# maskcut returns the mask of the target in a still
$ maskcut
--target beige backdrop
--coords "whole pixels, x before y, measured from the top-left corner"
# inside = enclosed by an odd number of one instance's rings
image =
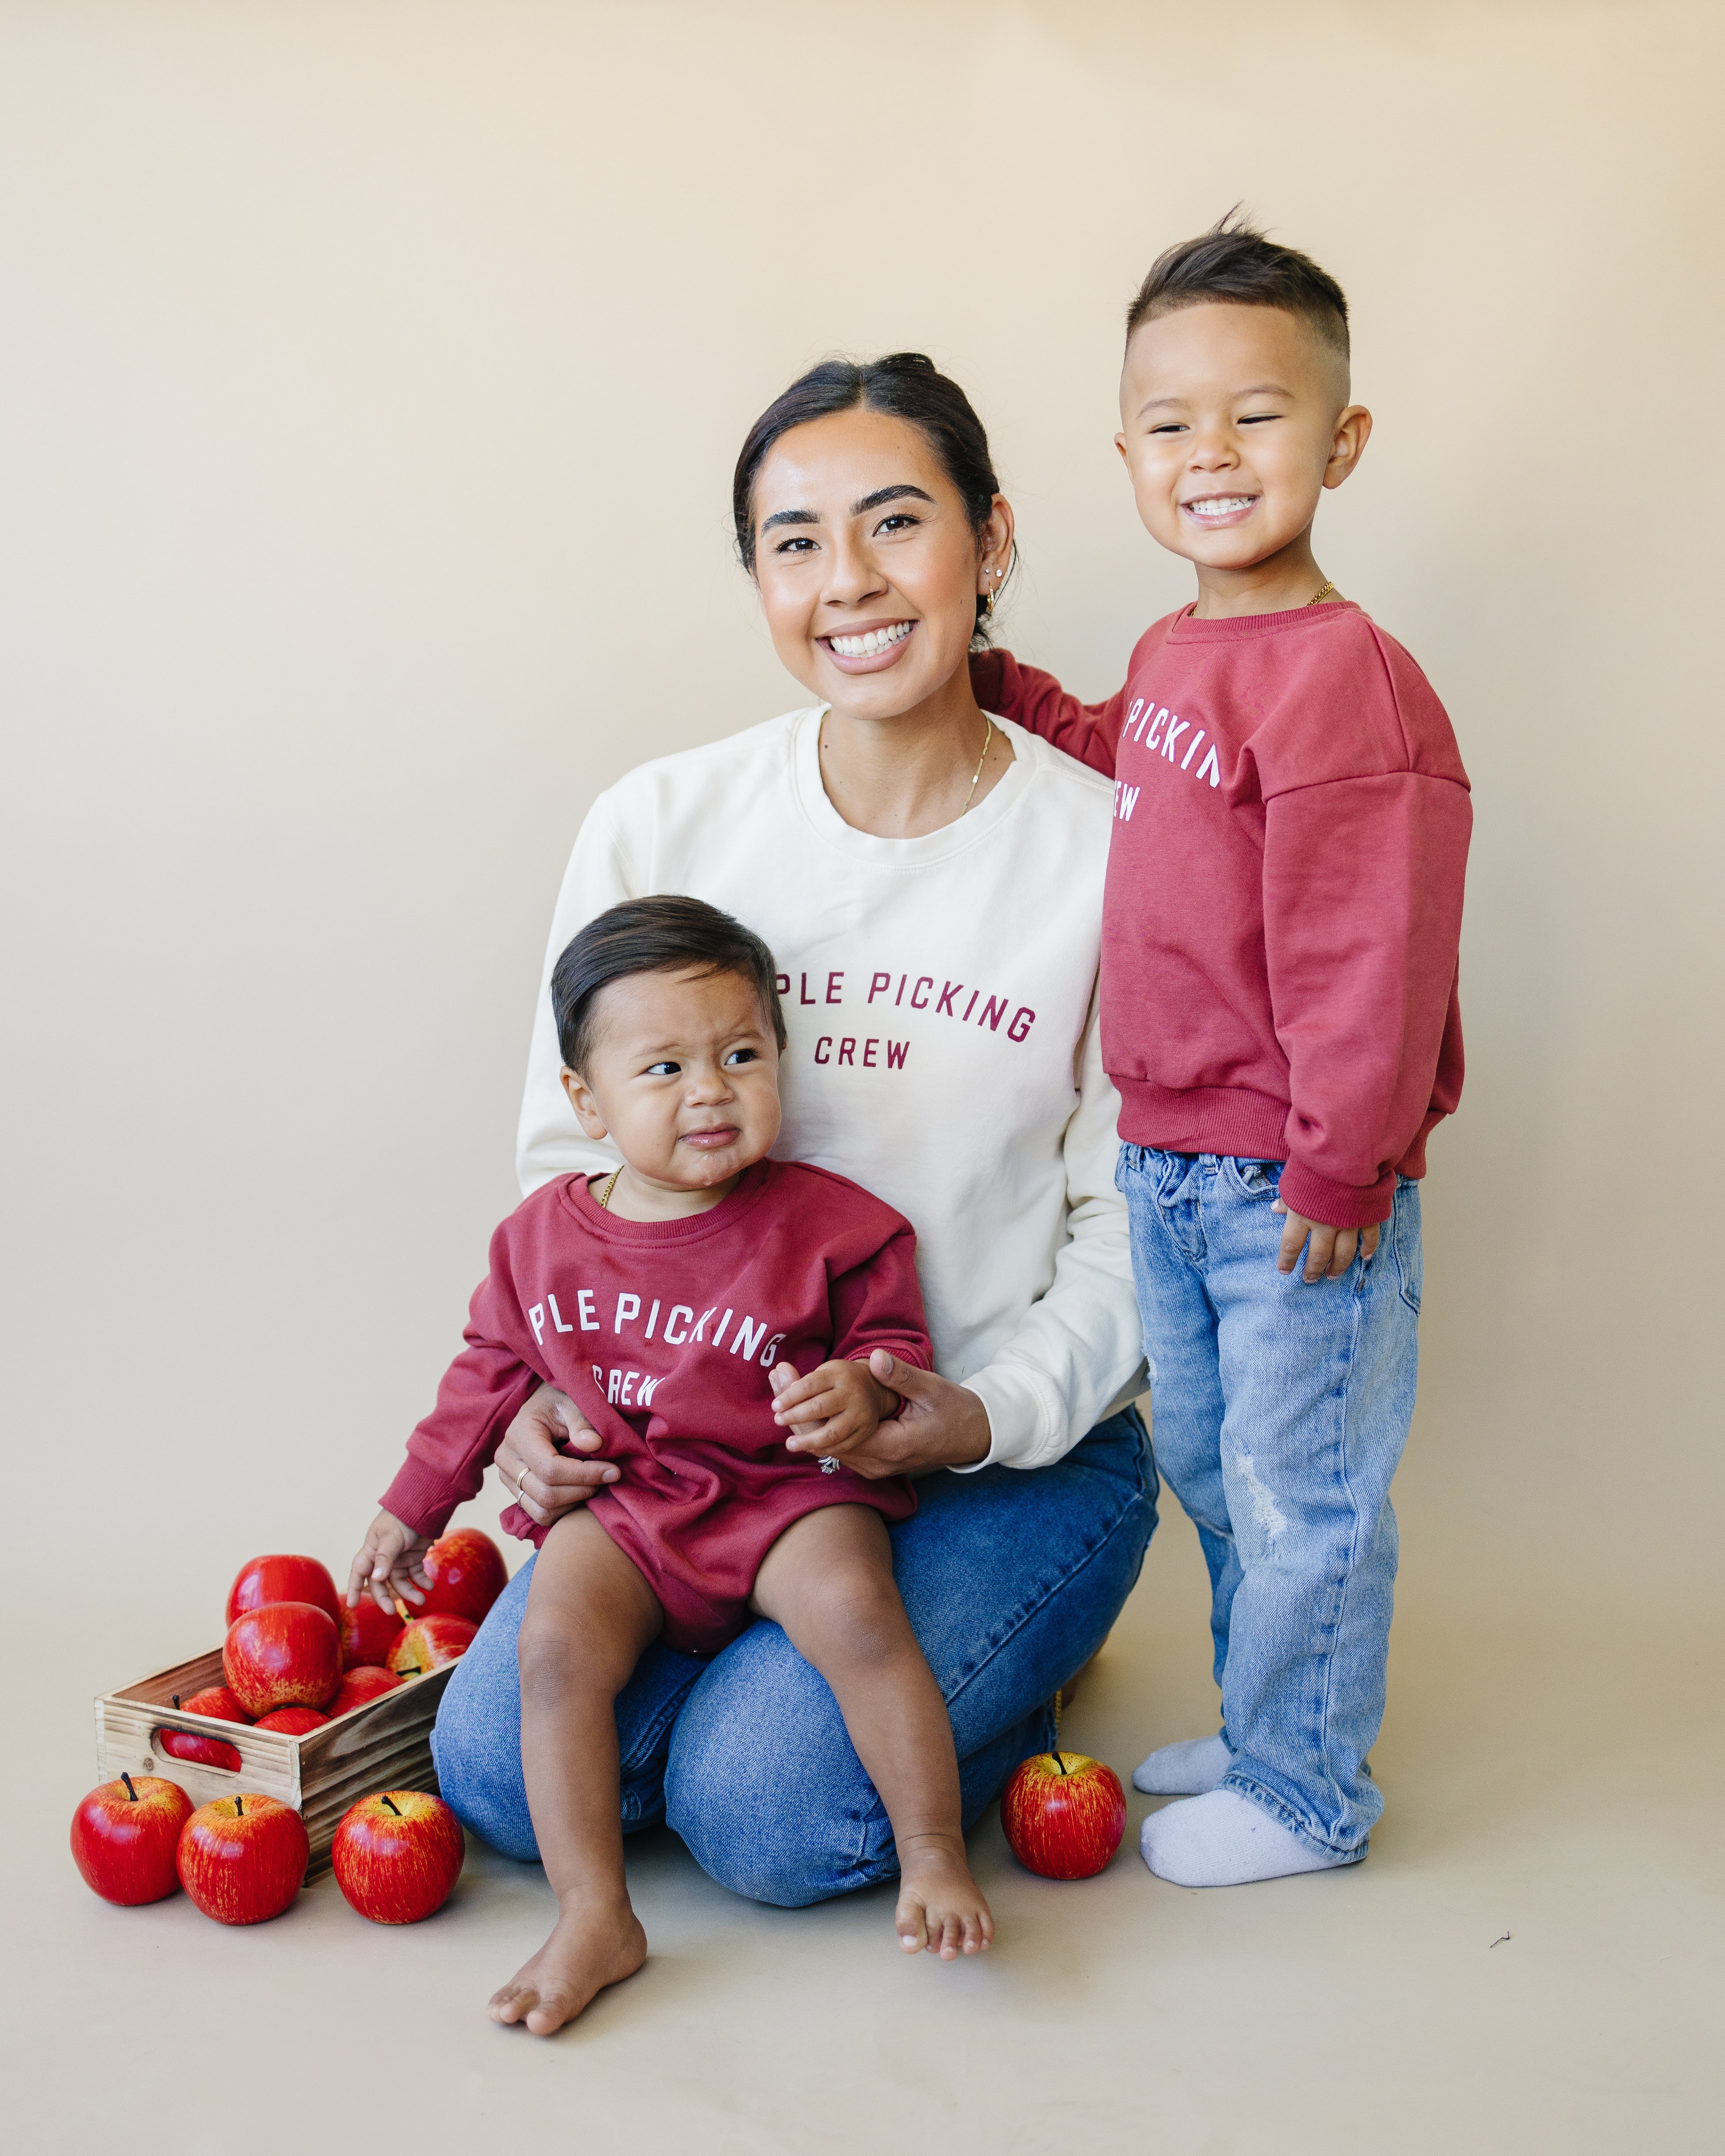
[[[30,1564],[99,1552],[106,1594],[149,1561],[199,1581],[259,1543],[347,1550],[449,1348],[493,1219],[511,1202],[511,1139],[542,938],[562,857],[593,793],[634,761],[749,723],[793,702],[728,548],[727,474],[746,424],[793,372],[824,351],[923,347],[969,387],[1020,515],[1025,572],[1005,635],[1091,694],[1116,686],[1136,633],[1186,588],[1138,528],[1110,442],[1121,308],[1153,252],[1241,199],[1340,276],[1357,314],[1357,390],[1378,418],[1366,465],[1322,512],[1324,564],[1420,658],[1454,715],[1478,803],[1463,974],[1470,1067],[1464,1111],[1433,1145],[1423,1406],[1401,1487],[1408,1604],[1551,1617],[1695,1604],[1722,1493],[1707,1320],[1718,1039],[1718,706],[1707,628],[1717,570],[1717,18],[1681,5],[877,6],[853,21],[793,6],[20,5],[0,13],[0,174],[6,388],[0,411],[10,1048],[4,1060],[12,1489]]]
[[[856,2131],[883,2146],[906,2102],[931,2120],[968,2061],[981,2147],[1045,2146],[1073,2123],[1137,2118],[1136,2026],[1087,2022],[1103,1998],[1159,2015],[1158,2146],[1637,2148],[1682,2138],[1686,2015],[1704,1998],[1697,1819],[1648,1826],[1649,1789],[1706,1774],[1697,1641],[1717,1623],[1719,1389],[1713,1146],[1719,1067],[1718,80],[1716,8],[1582,1],[578,5],[578,0],[0,0],[0,713],[5,726],[3,1129],[13,1752],[36,1763],[3,1779],[39,1948],[8,1957],[37,2081],[32,2148],[304,2146],[285,2113],[259,2114],[242,2057],[176,2136],[198,2001],[298,1969],[273,2071],[292,2082],[301,2026],[347,2061],[362,2138],[391,2133],[392,2087],[336,1974],[394,1987],[441,1955],[424,2012],[465,2064],[421,2088],[415,2146],[496,2146],[464,2123],[520,2091],[520,2046],[485,2051],[471,1963],[495,1982],[531,1942],[541,1889],[480,1856],[454,1926],[401,1943],[355,1928],[328,1893],[254,1948],[179,1908],[151,1930],[110,1925],[50,1851],[90,1774],[90,1696],[212,1643],[231,1570],[259,1548],[314,1549],[341,1563],[455,1340],[489,1229],[514,1200],[511,1142],[552,894],[598,788],[640,759],[762,719],[798,699],[777,668],[727,537],[727,476],[761,405],[832,348],[921,346],[968,386],[1021,518],[1024,572],[1005,634],[1099,695],[1116,686],[1138,631],[1185,594],[1138,526],[1111,445],[1122,311],[1151,255],[1241,200],[1340,276],[1357,311],[1358,391],[1378,418],[1361,475],[1322,513],[1322,558],[1413,649],[1449,704],[1476,789],[1463,983],[1470,1057],[1427,1186],[1430,1227],[1422,1403],[1399,1486],[1404,1587],[1382,1767],[1392,1814],[1360,1881],[1183,1897],[1117,1865],[1082,1903],[1112,1922],[1048,1958],[1052,1934],[940,1994],[947,2016],[868,2005],[884,2033],[841,2082]],[[800,2019],[814,1970],[870,1999],[850,1945],[885,1912],[868,1907],[790,1922],[731,1902],[671,1850],[642,1851],[670,1974],[629,1988],[602,2056],[617,2110],[706,2021],[726,1965],[748,1969],[726,2055],[680,2060],[660,2102],[675,2146],[836,2146],[757,2117],[773,2033],[747,2001]],[[1192,1532],[1173,1511],[1079,1737],[1126,1764],[1211,1712]],[[1332,2050],[1279,2020],[1241,2080],[1237,1969],[1263,1999],[1344,2000],[1368,2036],[1338,2093]],[[992,1843],[984,1876],[1014,1921],[1049,1909]],[[135,2025],[131,2077],[91,2073],[146,1994],[157,2020]],[[1259,2124],[1239,2140],[1213,2129],[1224,2087]],[[550,2121],[568,2097],[548,2065],[536,2084]]]

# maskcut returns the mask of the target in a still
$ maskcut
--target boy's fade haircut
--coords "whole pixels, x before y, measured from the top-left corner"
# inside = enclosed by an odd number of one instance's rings
[[[1338,283],[1306,254],[1271,240],[1240,215],[1238,204],[1204,234],[1173,244],[1156,259],[1127,312],[1127,344],[1143,322],[1198,305],[1223,303],[1276,308],[1297,316],[1345,361],[1350,355],[1348,302]]]
[[[665,895],[618,903],[588,921],[562,950],[552,971],[550,995],[564,1065],[579,1072],[594,1045],[598,999],[603,988],[617,980],[644,973],[664,972],[736,974],[754,988],[781,1051],[788,1038],[778,994],[775,960],[763,941],[728,914],[700,900],[683,895]]]

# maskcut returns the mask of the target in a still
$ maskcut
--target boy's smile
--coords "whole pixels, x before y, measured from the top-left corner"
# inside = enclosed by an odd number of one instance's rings
[[[1193,496],[1182,501],[1181,509],[1202,528],[1214,529],[1240,522],[1249,515],[1260,498],[1255,493],[1234,493],[1224,495]]]
[[[1306,603],[1323,582],[1312,559],[1309,531],[1322,490],[1339,485],[1356,465],[1371,428],[1370,413],[1348,402],[1348,362],[1301,318],[1279,307],[1208,302],[1154,317],[1141,325],[1129,341],[1121,384],[1122,429],[1116,441],[1131,476],[1140,516],[1151,534],[1166,548],[1192,561],[1199,572],[1199,615],[1271,611]]]

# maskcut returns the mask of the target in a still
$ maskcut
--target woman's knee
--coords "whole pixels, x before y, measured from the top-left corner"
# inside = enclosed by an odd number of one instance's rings
[[[432,1744],[439,1791],[466,1826],[504,1854],[524,1860],[537,1856],[521,1768],[519,1697],[513,1620],[518,1618],[524,1590],[508,1609],[501,1602],[452,1672],[439,1706]]]
[[[666,1820],[711,1877],[745,1897],[786,1907],[804,1906],[872,1884],[891,1875],[891,1832],[880,1800],[855,1753],[831,1691],[777,1625],[762,1622],[728,1650],[696,1686],[675,1725],[665,1775]]]

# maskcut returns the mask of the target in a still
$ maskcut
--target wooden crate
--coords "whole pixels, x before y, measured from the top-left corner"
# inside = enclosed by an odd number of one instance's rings
[[[95,1700],[98,1779],[113,1781],[124,1771],[157,1775],[180,1784],[196,1805],[238,1793],[266,1793],[301,1812],[312,1849],[309,1877],[327,1868],[335,1828],[348,1807],[362,1796],[393,1788],[438,1791],[429,1737],[452,1664],[416,1677],[327,1724],[299,1737],[234,1724],[174,1708],[172,1702],[224,1682],[221,1653],[218,1649]],[[221,1738],[239,1750],[243,1765],[235,1772],[158,1753],[153,1732],[165,1727]]]

